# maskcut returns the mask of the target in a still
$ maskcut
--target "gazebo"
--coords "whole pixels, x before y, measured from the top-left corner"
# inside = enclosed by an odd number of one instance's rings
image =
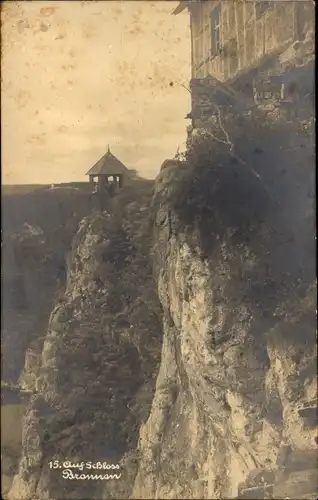
[[[124,179],[128,177],[129,171],[127,167],[110,152],[110,149],[108,145],[108,150],[104,156],[88,171],[86,175],[88,175],[90,183],[96,183],[100,186],[106,186],[109,184],[114,184],[120,188],[124,186]]]

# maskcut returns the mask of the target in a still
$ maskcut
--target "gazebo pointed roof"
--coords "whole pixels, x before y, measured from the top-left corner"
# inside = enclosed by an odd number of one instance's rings
[[[129,171],[127,167],[118,159],[110,152],[110,149],[108,145],[108,150],[104,156],[88,171],[86,175],[110,175],[127,174]]]

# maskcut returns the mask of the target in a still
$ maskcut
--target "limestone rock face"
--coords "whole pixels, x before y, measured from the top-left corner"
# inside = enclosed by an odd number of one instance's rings
[[[83,219],[73,240],[71,252],[67,260],[67,275],[65,291],[51,313],[47,330],[39,350],[34,348],[27,351],[24,369],[20,378],[21,386],[33,394],[26,409],[23,425],[22,452],[18,471],[8,494],[8,500],[25,500],[65,498],[109,498],[117,493],[116,481],[67,481],[62,476],[65,462],[80,463],[130,463],[129,473],[124,471],[121,487],[128,499],[135,474],[134,461],[131,453],[136,445],[140,423],[147,418],[155,385],[156,368],[159,364],[161,329],[159,304],[147,254],[149,247],[144,241],[145,218],[148,214],[142,211],[139,201],[133,210],[133,223],[124,216],[120,222],[108,213],[93,213]],[[51,467],[56,459],[63,469]]]
[[[313,498],[317,493],[316,283],[314,279],[314,254],[313,169],[307,165],[313,136],[294,134],[289,147],[274,146],[276,130],[259,142],[270,150],[268,155],[259,152],[251,133],[239,143],[242,153],[254,151],[251,162],[242,162],[225,151],[210,149],[199,135],[187,162],[166,165],[156,180],[151,208],[149,196],[143,204],[133,196],[124,203],[120,196],[114,198],[112,213],[95,213],[83,219],[75,236],[67,262],[66,288],[52,311],[42,343],[28,349],[20,384],[33,394],[25,414],[21,462],[8,495],[8,500],[103,499],[129,498],[138,499]],[[49,467],[52,460],[80,462],[114,462],[120,464],[122,476],[119,482],[64,481],[60,470]],[[152,241],[149,229],[148,212],[153,218]]]
[[[316,491],[318,474],[313,463],[317,464],[317,425],[304,420],[300,410],[316,398],[315,291],[313,264],[313,241],[308,226],[307,199],[299,206],[298,218],[307,228],[300,235],[266,205],[260,207],[259,220],[239,229],[238,213],[253,213],[253,198],[243,197],[241,190],[252,188],[251,193],[257,193],[257,181],[251,172],[236,170],[244,181],[234,191],[225,175],[215,172],[209,180],[201,170],[201,177],[191,173],[187,189],[187,172],[183,178],[179,170],[163,169],[157,180],[154,203],[156,207],[154,258],[159,296],[163,309],[164,336],[160,369],[150,417],[141,429],[138,450],[141,458],[131,498],[157,499],[214,498],[282,498],[295,492],[294,498]],[[306,479],[300,481],[301,472],[289,472],[288,457],[298,453],[298,469],[306,470]],[[195,193],[202,194],[206,190],[206,198],[193,200]],[[218,230],[226,218],[228,222],[223,232]],[[183,204],[177,204],[181,190]],[[209,246],[203,240],[209,237]]]

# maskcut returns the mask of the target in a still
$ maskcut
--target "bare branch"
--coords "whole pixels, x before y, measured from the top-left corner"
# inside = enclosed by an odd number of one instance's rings
[[[218,117],[219,125],[224,134],[226,138],[226,141],[223,140],[218,138],[212,133],[207,130],[206,131],[207,134],[216,141],[230,146],[229,154],[239,163],[246,168],[248,168],[253,175],[258,178],[258,179],[263,185],[267,193],[270,195],[269,191],[263,183],[261,176],[248,164],[238,156],[234,153],[234,144],[235,143],[231,142],[228,132],[225,129],[223,123],[222,124],[221,112],[220,108],[214,102],[213,104],[217,110],[218,114]]]
[[[230,146],[229,153],[235,160],[243,166],[249,169],[252,174],[262,183],[267,193],[271,196],[266,186],[264,186],[263,181],[260,175],[249,165],[243,160],[234,153],[234,143],[230,139],[229,133],[226,130],[223,124],[222,120],[220,107],[216,103],[212,103],[215,108],[216,108],[217,112],[219,126],[227,140],[223,140],[217,137],[211,132],[205,128],[204,130],[207,135],[217,142]],[[187,90],[190,94],[192,96],[191,90],[187,88],[184,84],[178,84]],[[254,101],[255,103],[255,96]]]
[[[219,125],[224,134],[226,138],[226,145],[227,143],[230,147],[230,152],[233,150],[234,146],[234,145],[230,140],[229,134],[228,133],[225,129],[222,122],[221,113],[219,106],[214,103],[213,104],[216,109],[217,109],[218,115]]]
[[[192,93],[191,90],[187,87],[185,87],[187,86],[183,84],[179,84],[180,86],[189,92],[192,97]]]
[[[205,133],[218,142],[226,145],[232,144],[227,141],[225,141],[216,137],[213,133],[207,130],[205,130]]]

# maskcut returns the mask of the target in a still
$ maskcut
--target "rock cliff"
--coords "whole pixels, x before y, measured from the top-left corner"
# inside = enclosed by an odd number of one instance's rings
[[[117,493],[119,487],[124,491],[123,496],[128,498],[130,481],[112,481],[104,487],[103,481],[68,481],[63,478],[61,469],[55,470],[52,465],[57,459],[61,465],[69,459],[73,463],[107,461],[115,464],[129,462],[129,468],[123,466],[122,476],[134,474],[135,468],[134,456],[140,425],[148,416],[160,359],[161,333],[161,311],[152,274],[149,255],[148,205],[151,192],[147,187],[144,197],[139,185],[138,198],[127,189],[122,197],[117,197],[111,211],[94,212],[83,218],[74,237],[66,265],[67,269],[65,287],[50,315],[47,330],[37,348],[28,348],[23,372],[20,377],[20,386],[31,394],[23,422],[22,455],[8,498],[16,500],[39,498],[100,498],[105,494],[107,498],[112,496],[112,487]]]
[[[150,417],[140,430],[139,451],[141,457],[132,497],[136,498],[314,498],[317,493],[316,338],[316,285],[314,281],[314,245],[313,167],[309,158],[310,137],[287,127],[285,133],[291,148],[284,144],[284,126],[263,129],[263,154],[252,154],[253,149],[241,142],[241,151],[249,161],[241,162],[221,151],[209,137],[191,149],[183,166],[164,168],[157,180],[155,198],[155,263],[159,296],[163,309],[164,335],[161,364]]]
[[[36,187],[30,190],[22,186],[17,190],[3,189],[2,207],[3,211],[2,242],[2,271],[1,280],[3,289],[1,354],[2,360],[2,380],[10,386],[17,384],[24,364],[32,379],[32,370],[35,370],[42,347],[49,316],[60,294],[63,294],[65,283],[65,254],[69,251],[71,242],[79,222],[90,209],[89,197],[87,192],[70,188],[56,189],[48,189]],[[2,429],[10,428],[10,432],[4,432],[1,447],[3,463],[2,478],[7,477],[1,494],[5,495],[14,475],[16,474],[20,452],[21,417],[24,405],[17,393],[4,389],[2,393],[1,402],[5,405],[2,409]],[[16,442],[9,436],[13,434],[16,438]]]
[[[9,500],[131,498],[155,499],[226,498],[315,498],[317,490],[316,348],[316,312],[314,269],[314,172],[312,160],[312,131],[286,124],[262,125],[250,121],[231,130],[239,153],[233,154],[209,137],[198,137],[180,163],[168,162],[156,180],[154,193],[125,191],[116,197],[108,211],[92,213],[83,218],[73,240],[68,258],[65,287],[52,311],[42,343],[28,350],[20,384],[32,394],[24,417],[21,461],[8,496]],[[66,481],[59,470],[49,465],[55,461],[118,463],[121,469],[121,480],[99,481]]]

